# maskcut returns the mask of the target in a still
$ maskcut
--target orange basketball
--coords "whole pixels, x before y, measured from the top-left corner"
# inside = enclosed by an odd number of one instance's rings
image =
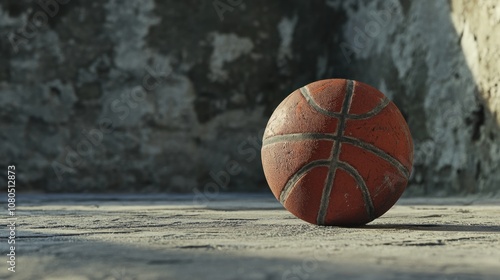
[[[299,218],[313,224],[346,226],[363,225],[379,217],[391,208],[403,193],[411,173],[413,157],[413,144],[409,128],[398,108],[378,90],[358,81],[339,79],[332,79],[314,82],[291,93],[276,109],[270,118],[263,136],[262,161],[266,178],[275,197],[293,214]]]

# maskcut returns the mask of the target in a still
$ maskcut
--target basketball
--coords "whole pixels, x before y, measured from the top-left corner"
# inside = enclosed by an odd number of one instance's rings
[[[269,119],[264,133],[261,154],[265,176],[272,192],[287,210],[297,217],[307,222],[318,225],[353,226],[363,225],[381,216],[395,204],[405,190],[412,169],[413,155],[413,143],[407,123],[398,108],[383,93],[368,85],[354,80],[336,79],[328,79],[314,82],[294,91],[279,104]]]

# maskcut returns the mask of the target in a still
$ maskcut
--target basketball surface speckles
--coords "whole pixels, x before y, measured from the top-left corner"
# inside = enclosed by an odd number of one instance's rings
[[[276,109],[270,118],[263,136],[262,159],[265,176],[274,195],[292,214],[310,223],[321,225],[335,225],[346,226],[363,225],[382,215],[394,205],[405,189],[411,172],[413,159],[413,143],[407,123],[394,103],[373,87],[357,81],[340,79],[318,80],[291,93]]]

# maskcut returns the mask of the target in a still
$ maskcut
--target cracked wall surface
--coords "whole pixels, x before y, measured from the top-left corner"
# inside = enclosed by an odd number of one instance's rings
[[[500,96],[499,85],[500,6],[493,0],[474,3],[459,0],[426,2],[422,1],[252,1],[228,2],[223,10],[209,1],[108,1],[54,0],[45,2],[8,0],[0,2],[0,114],[1,164],[17,163],[24,191],[105,191],[112,192],[145,191],[191,191],[196,188],[208,193],[263,190],[267,188],[260,164],[260,137],[269,116],[280,101],[296,88],[318,79],[337,77],[356,79],[378,87],[398,105],[410,125],[415,144],[415,168],[407,195],[491,194],[500,189]]]
[[[500,186],[499,164],[500,160],[499,119],[499,92],[498,87],[500,66],[498,46],[500,42],[499,32],[500,26],[497,15],[496,1],[479,1],[475,4],[464,1],[435,1],[431,3],[422,1],[360,2],[343,2],[342,6],[347,12],[348,21],[343,26],[345,39],[349,46],[355,46],[350,70],[352,76],[380,88],[398,105],[408,121],[415,143],[415,168],[408,194],[433,194],[437,195],[475,193],[496,193]],[[364,31],[360,39],[356,40],[360,30]]]

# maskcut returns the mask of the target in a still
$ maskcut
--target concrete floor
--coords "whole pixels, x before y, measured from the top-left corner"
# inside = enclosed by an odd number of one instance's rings
[[[215,279],[220,280],[253,279],[258,280],[285,279],[289,280],[312,279],[500,279],[500,201],[468,198],[443,200],[403,199],[385,215],[362,228],[321,227],[307,224],[291,215],[270,195],[243,194],[219,195],[207,205],[201,205],[190,196],[168,195],[17,195],[16,273],[9,272],[5,260],[0,271],[0,279],[176,279]],[[1,247],[4,255],[7,250],[7,231],[2,231]],[[5,228],[7,221],[4,215],[1,221]]]

